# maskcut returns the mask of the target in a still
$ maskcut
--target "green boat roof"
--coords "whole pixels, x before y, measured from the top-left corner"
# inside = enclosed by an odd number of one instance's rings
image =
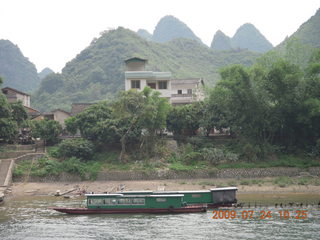
[[[227,191],[234,190],[232,191],[237,190],[239,189],[236,187],[225,187],[223,188],[214,188],[209,190],[212,191]]]
[[[152,194],[153,192],[154,191],[145,190],[147,191],[142,190],[140,191],[126,191],[116,192],[116,194],[121,194],[136,193],[147,193]]]
[[[212,191],[206,190],[190,190],[188,191],[156,191],[153,193],[159,194],[163,193],[164,194],[178,194],[193,193],[209,193]]]
[[[182,197],[185,195],[181,194],[165,194],[153,195],[149,194],[143,195],[132,195],[114,194],[87,194],[84,196],[89,197],[118,197],[133,198],[154,197]]]

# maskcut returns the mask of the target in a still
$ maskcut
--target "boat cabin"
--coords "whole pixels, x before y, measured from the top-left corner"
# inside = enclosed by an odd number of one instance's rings
[[[111,208],[113,209],[118,208],[182,208],[185,204],[183,201],[184,194],[160,195],[142,195],[144,194],[136,195],[112,194],[86,194],[87,200],[87,209],[106,208],[104,209]]]
[[[224,188],[215,188],[210,190],[212,194],[212,203],[215,204],[224,204],[235,203],[237,202],[236,195],[236,191],[239,189],[236,187],[226,187]]]
[[[182,191],[131,191],[117,192],[118,194],[129,195],[184,195],[183,200],[188,204],[207,204],[211,206],[218,206],[220,205],[227,206],[237,202],[236,197],[236,191],[239,189],[235,187],[227,187],[223,188],[216,188],[208,190],[204,190]]]

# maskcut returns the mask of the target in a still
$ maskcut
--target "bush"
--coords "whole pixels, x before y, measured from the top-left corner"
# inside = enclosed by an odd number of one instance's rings
[[[222,149],[216,148],[203,148],[201,151],[202,156],[204,159],[212,164],[217,164],[224,161],[231,162],[235,162],[239,159],[238,155],[230,152],[226,152],[226,154]]]
[[[62,141],[59,145],[59,156],[65,158],[70,157],[74,157],[86,160],[92,158],[92,157],[94,153],[94,147],[93,143],[87,140],[79,138],[75,139],[67,139]]]
[[[242,150],[244,158],[248,161],[256,161],[258,158],[259,150],[258,148],[254,146],[249,143],[247,143],[243,148]]]
[[[291,185],[293,183],[292,179],[288,178],[290,177],[282,176],[284,177],[278,177],[274,180],[274,184],[278,185],[280,187],[286,187],[287,185]]]

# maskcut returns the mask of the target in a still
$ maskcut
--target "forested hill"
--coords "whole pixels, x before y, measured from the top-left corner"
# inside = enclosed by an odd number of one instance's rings
[[[148,59],[148,69],[156,71],[171,71],[174,78],[193,77],[203,77],[207,83],[213,83],[219,78],[218,69],[231,64],[241,64],[250,65],[261,55],[244,50],[242,51],[216,52],[202,44],[190,39],[177,39],[164,43],[157,43],[143,39],[134,32],[120,27],[120,28],[103,33],[98,39],[96,39],[85,49],[64,67],[61,74],[50,74],[43,80],[37,92],[32,97],[32,103],[35,108],[43,111],[47,111],[57,108],[70,109],[70,104],[74,102],[89,102],[113,97],[118,91],[124,89],[124,60],[134,56]]]
[[[35,65],[28,60],[28,58],[24,57],[20,50],[18,46],[14,45],[13,43],[8,40],[0,40],[0,76],[4,80],[3,87],[11,87],[16,89],[22,91],[29,93],[33,92],[38,86],[40,82]]]
[[[284,45],[289,41],[293,39],[298,39],[303,44],[305,44],[313,47],[320,48],[320,10],[319,8],[314,16],[313,16],[307,21],[301,25],[297,31],[288,38],[281,43],[280,47]]]
[[[222,31],[218,30],[213,39],[211,44],[211,48],[215,50],[219,50],[238,49],[238,48],[243,49],[247,49],[251,51],[259,52],[263,53],[269,51],[274,47],[272,45],[258,29],[254,25],[247,23],[238,28],[238,29],[232,39],[225,35]]]

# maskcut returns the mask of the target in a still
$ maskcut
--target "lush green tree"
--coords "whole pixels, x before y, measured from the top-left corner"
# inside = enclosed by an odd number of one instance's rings
[[[45,120],[34,121],[31,127],[31,132],[33,137],[38,138],[40,138],[45,141],[45,144],[52,144],[58,142],[58,138],[61,133],[62,133],[62,128],[58,121],[43,119]]]
[[[167,126],[168,130],[173,132],[176,135],[195,135],[200,126],[200,122],[202,118],[203,114],[203,110],[202,103],[197,102],[197,103],[188,104],[186,105],[173,107],[171,110],[168,114],[167,121]]]
[[[120,141],[122,150],[119,159],[122,160],[125,153],[127,144],[130,134],[137,133],[136,137],[140,138],[144,144],[146,144],[147,151],[149,152],[153,144],[150,144],[154,137],[156,132],[165,128],[166,119],[170,106],[168,102],[165,98],[160,98],[160,93],[152,90],[151,88],[146,87],[140,92],[133,90],[121,92],[117,100],[113,103],[113,107],[115,116],[119,121],[127,123],[126,127],[122,133]]]
[[[24,107],[21,102],[13,102],[15,103],[10,103],[12,117],[15,122],[17,122],[17,123],[19,127],[27,120],[28,116],[26,111]]]
[[[9,142],[14,141],[18,133],[18,125],[14,118],[13,119],[12,109],[6,98],[4,94],[0,91],[0,139],[3,141]],[[0,89],[1,87],[2,80],[0,77]]]
[[[85,139],[79,138],[75,138],[77,139],[68,139],[64,140],[59,144],[59,148],[58,152],[60,157],[66,158],[71,157],[75,157],[86,160],[90,159],[93,155],[94,151],[94,146],[92,142]]]
[[[66,128],[70,133],[75,134],[78,129],[83,137],[94,142],[98,144],[113,143],[119,142],[120,138],[119,130],[121,132],[121,125],[119,121],[115,119],[112,115],[112,110],[110,104],[104,101],[99,103],[98,103],[91,106],[81,113],[73,117],[68,118],[66,121]]]

